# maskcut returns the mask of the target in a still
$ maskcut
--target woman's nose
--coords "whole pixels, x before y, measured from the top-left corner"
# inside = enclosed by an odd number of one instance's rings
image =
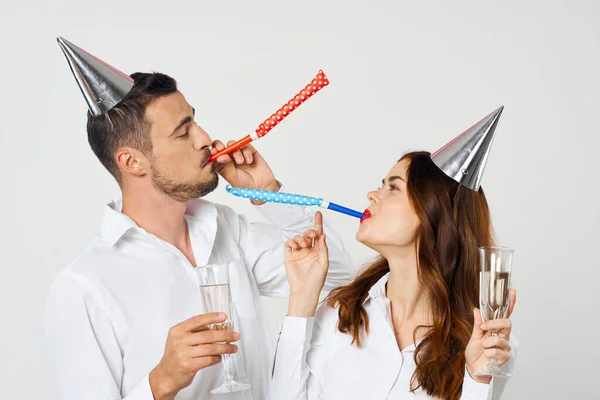
[[[372,204],[377,202],[378,200],[379,202],[378,192],[376,191],[370,191],[369,193],[368,191],[367,197],[368,199]]]

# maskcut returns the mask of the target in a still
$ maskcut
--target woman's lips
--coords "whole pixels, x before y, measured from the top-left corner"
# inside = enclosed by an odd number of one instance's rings
[[[367,209],[365,210],[364,211],[364,215],[360,220],[361,223],[365,221],[365,220],[370,218],[371,216],[371,214],[369,210]]]

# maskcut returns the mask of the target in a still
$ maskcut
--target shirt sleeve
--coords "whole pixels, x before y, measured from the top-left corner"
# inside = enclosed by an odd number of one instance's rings
[[[306,230],[314,227],[314,217],[316,212],[313,208],[294,205],[289,205],[277,203],[266,203],[256,208],[270,223],[251,223],[243,216],[239,215],[240,244],[247,262],[251,268],[257,283],[261,295],[273,297],[287,297],[289,293],[289,288],[286,278],[284,263],[284,243],[295,236],[303,234]],[[327,293],[332,289],[348,282],[354,275],[354,264],[349,254],[346,250],[339,236],[328,223],[325,214],[323,230],[327,236],[330,264],[323,292]],[[282,185],[280,192],[287,192]]]
[[[105,310],[100,305],[96,296],[81,284],[87,281],[75,274],[62,273],[53,281],[46,303],[45,331],[58,398],[62,400],[112,400],[116,399],[133,400],[154,400],[147,376],[124,398],[120,391],[123,368],[120,348],[116,340],[112,323]]]
[[[319,400],[323,399],[322,381],[325,375],[327,360],[328,349],[326,332],[322,329],[321,322],[324,310],[320,309],[314,318],[285,317],[278,339],[273,360],[272,376],[269,385],[268,400]]]
[[[492,377],[490,384],[479,383],[473,379],[465,368],[465,375],[463,383],[463,391],[461,396],[461,400],[498,400],[500,399],[510,378],[504,377]],[[513,372],[518,350],[518,339],[513,335],[510,336],[509,342],[511,346],[510,359],[499,368],[503,371],[509,373]]]
[[[492,378],[491,383],[486,384],[475,381],[470,375],[465,366],[463,385],[461,397],[461,400],[487,400],[491,399],[490,395],[492,391],[494,383]]]

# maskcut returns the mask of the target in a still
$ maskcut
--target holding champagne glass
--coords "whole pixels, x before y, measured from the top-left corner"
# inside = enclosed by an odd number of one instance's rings
[[[202,299],[206,312],[220,312],[224,313],[228,316],[225,321],[210,325],[208,329],[219,331],[232,331],[234,326],[232,311],[229,271],[227,264],[222,265],[212,265],[204,267],[198,267],[194,269],[198,278],[198,282]],[[225,379],[221,386],[210,391],[214,394],[230,393],[249,389],[251,385],[237,382],[234,378],[232,372],[232,368],[233,360],[231,354],[223,354],[222,358],[225,375]]]
[[[404,154],[390,169],[378,188],[367,193],[369,203],[356,234],[357,241],[378,253],[377,258],[363,267],[351,282],[332,291],[319,306],[319,296],[328,268],[327,241],[322,228],[322,217],[315,218],[315,228],[286,242],[284,258],[290,290],[289,308],[277,342],[270,393],[272,400],[353,400],[376,399],[412,400],[420,399],[469,400],[500,399],[509,379],[493,379],[513,370],[519,342],[511,334],[512,323],[509,318],[515,304],[516,292],[510,289],[510,263],[512,250],[494,247],[494,237],[489,206],[480,182],[501,107],[436,152],[413,152]]]
[[[504,320],[509,324],[511,320],[505,320],[511,314],[515,299],[514,291],[511,292],[510,277],[514,250],[506,247],[485,246],[479,248],[480,272],[480,317],[484,322],[498,320]],[[473,373],[473,375],[484,376],[500,376],[509,377],[513,375],[500,369],[497,361],[494,357],[490,357],[488,362],[484,369]],[[498,337],[498,330],[493,328],[489,328],[490,337]]]

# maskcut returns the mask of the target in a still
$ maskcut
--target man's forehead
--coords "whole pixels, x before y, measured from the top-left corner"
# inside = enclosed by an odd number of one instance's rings
[[[150,121],[154,123],[166,122],[168,123],[172,120],[179,120],[183,116],[188,115],[190,107],[185,98],[178,90],[176,92],[160,97],[154,100],[147,106],[145,114]]]

